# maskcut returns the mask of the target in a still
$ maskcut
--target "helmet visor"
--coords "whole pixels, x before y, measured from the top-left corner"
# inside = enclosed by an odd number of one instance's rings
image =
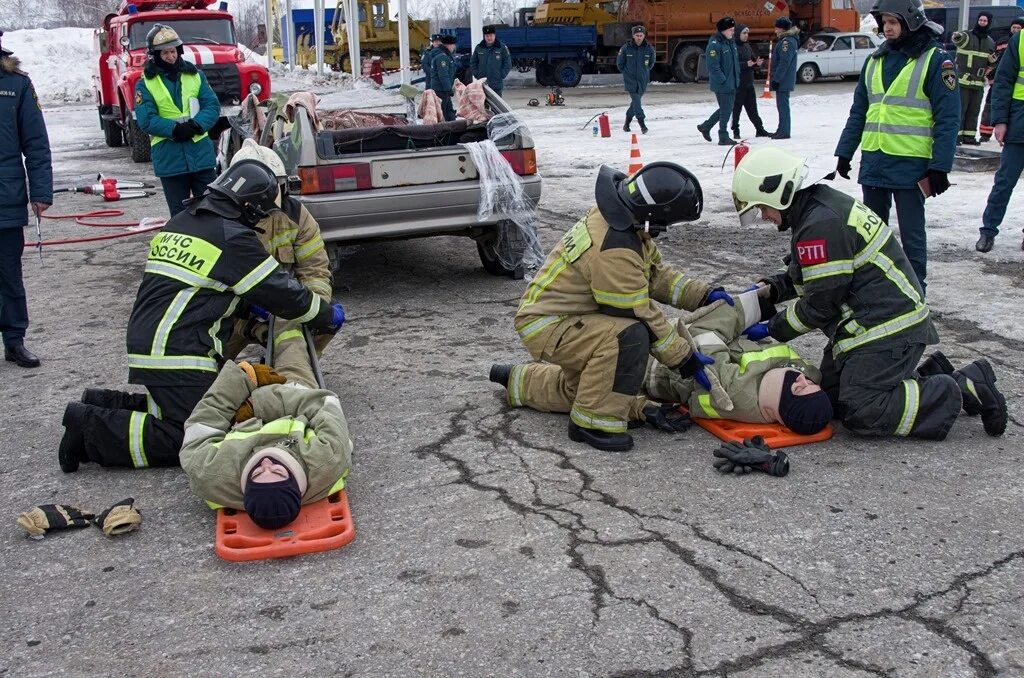
[[[740,224],[745,227],[749,226],[756,222],[760,217],[756,204],[740,201],[734,194],[733,198],[735,207],[738,213]]]

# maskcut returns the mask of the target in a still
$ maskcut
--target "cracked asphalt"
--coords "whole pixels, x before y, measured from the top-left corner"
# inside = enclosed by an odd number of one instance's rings
[[[9,520],[0,530],[1,675],[238,675],[242,674],[616,676],[987,676],[1024,674],[1024,469],[1024,346],[1020,338],[995,335],[936,307],[943,350],[958,364],[984,354],[994,363],[1013,416],[1004,438],[987,438],[978,419],[962,419],[943,443],[853,437],[840,428],[829,442],[789,450],[793,470],[787,478],[721,476],[710,466],[716,441],[699,427],[679,436],[639,429],[633,454],[600,453],[567,440],[565,417],[508,408],[487,375],[490,363],[527,359],[510,323],[524,284],[483,273],[471,241],[446,237],[346,249],[334,290],[351,317],[323,359],[326,380],[340,396],[357,443],[349,491],[358,537],[342,550],[287,560],[242,564],[223,562],[213,552],[214,516],[191,494],[180,470],[123,471],[86,466],[75,475],[61,474],[56,459],[63,407],[87,386],[127,387],[124,328],[144,262],[147,236],[46,250],[42,266],[33,253],[24,259],[32,320],[28,343],[46,362],[34,372],[0,363],[0,505]],[[662,244],[665,259],[692,274],[738,289],[773,260],[781,246],[771,230],[744,231],[721,215],[706,214],[701,227],[669,233]],[[61,502],[99,511],[125,496],[134,496],[145,520],[141,531],[107,540],[94,528],[28,541],[12,520],[35,504]],[[59,161],[58,182],[114,164],[128,176],[145,176],[148,167],[123,164],[124,152],[104,148],[89,109],[48,111]],[[544,245],[551,245],[586,205],[573,214],[541,209]],[[1020,296],[1020,265],[1014,262],[987,270],[1007,283],[999,294]],[[162,213],[162,198],[125,204],[131,218]],[[56,213],[96,207],[90,198],[61,197]],[[47,235],[83,235],[84,228],[50,221]],[[805,355],[820,356],[823,340],[811,336],[797,345]],[[555,197],[569,185],[555,176],[544,186]]]

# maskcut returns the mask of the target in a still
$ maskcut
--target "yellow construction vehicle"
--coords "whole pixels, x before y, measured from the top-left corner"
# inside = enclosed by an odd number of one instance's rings
[[[534,25],[556,24],[561,25],[596,25],[599,33],[604,24],[618,22],[617,11],[618,2],[599,2],[582,0],[573,2],[555,1],[542,3],[535,8],[532,21]]]
[[[381,56],[383,69],[390,70],[400,68],[398,31],[398,22],[392,20],[388,0],[359,0],[359,49],[361,57]],[[338,0],[330,28],[333,38],[333,44],[328,46],[332,58],[326,59],[334,70],[350,71],[350,66],[345,9],[346,1]],[[409,18],[409,48],[410,62],[413,68],[418,68],[420,48],[430,43],[430,20],[414,20]]]

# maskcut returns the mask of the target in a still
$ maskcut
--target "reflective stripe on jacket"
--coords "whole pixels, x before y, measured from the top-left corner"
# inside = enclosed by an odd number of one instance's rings
[[[985,83],[985,74],[989,66],[989,56],[995,52],[995,45],[991,37],[980,38],[972,31],[958,34],[962,37],[959,41],[953,40],[957,47],[956,57],[960,86],[965,87],[979,89],[983,88]]]
[[[881,62],[884,57],[871,57],[866,67],[864,80],[867,86],[869,104],[860,145],[864,151],[882,151],[893,156],[928,158],[932,157],[934,121],[931,102],[924,89],[925,75],[936,48],[932,48],[916,59],[909,59],[887,90],[884,85]]]
[[[143,78],[146,87],[156,104],[158,114],[161,118],[182,122],[189,120],[192,116],[193,101],[198,108],[199,95],[202,82],[199,74],[181,73],[179,77],[181,82],[181,109],[177,106],[161,77]],[[160,143],[166,141],[167,137],[152,135],[151,140],[151,146],[155,146]],[[209,134],[205,132],[192,137],[192,143],[207,138]]]

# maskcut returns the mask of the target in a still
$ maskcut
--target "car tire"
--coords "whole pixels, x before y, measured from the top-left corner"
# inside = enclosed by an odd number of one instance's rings
[[[115,148],[123,146],[124,142],[124,130],[115,120],[111,119],[101,121],[104,134],[105,142],[108,147]]]
[[[798,72],[798,78],[800,83],[805,84],[810,84],[816,81],[820,76],[820,72],[817,66],[812,63],[808,63],[799,67]]]
[[[698,76],[699,60],[704,51],[698,47],[690,44],[689,46],[681,47],[676,50],[671,67],[673,77],[679,82],[686,83],[698,82]]]
[[[578,62],[567,60],[559,61],[555,66],[553,80],[556,85],[563,88],[570,88],[578,85],[582,76],[582,69]]]
[[[145,163],[151,161],[151,152],[150,137],[139,129],[133,120],[128,120],[128,141],[131,151],[131,159],[137,163]]]
[[[500,231],[505,229],[507,233],[515,234],[510,245],[513,251],[513,255],[517,255],[521,259],[527,243],[520,236],[517,228],[502,229],[500,224],[476,241],[479,256],[484,269],[488,273],[495,276],[509,277],[515,280],[521,280],[525,274],[525,269],[521,262],[515,269],[508,268],[502,263],[498,253]]]
[[[553,65],[546,62],[537,64],[535,75],[536,80],[539,85],[547,87],[554,85],[553,79],[554,71]]]

